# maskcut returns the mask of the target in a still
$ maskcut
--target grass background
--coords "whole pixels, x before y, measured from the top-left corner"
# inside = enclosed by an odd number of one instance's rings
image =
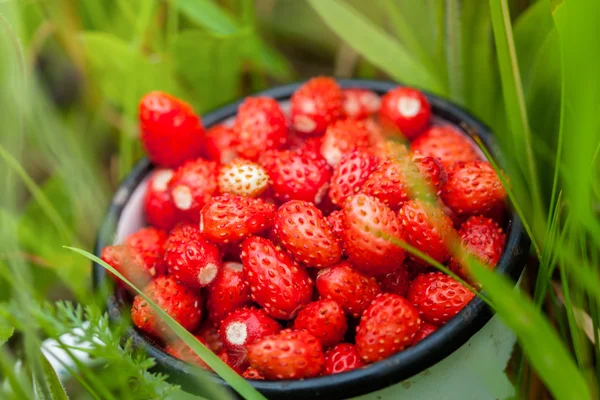
[[[277,84],[317,75],[390,79],[423,88],[461,104],[493,128],[506,158],[511,197],[527,226],[533,243],[522,295],[513,295],[511,282],[475,266],[476,274],[486,286],[491,304],[520,339],[509,373],[520,398],[597,399],[600,377],[598,325],[599,321],[600,172],[600,81],[598,77],[600,4],[593,0],[345,0],[8,0],[0,3],[0,330],[0,366],[3,398],[59,398],[65,394],[40,351],[40,340],[66,332],[86,319],[90,321],[89,337],[101,337],[103,343],[88,351],[109,358],[110,364],[99,373],[83,366],[66,388],[71,398],[136,398],[140,392],[159,398],[184,396],[161,377],[147,372],[153,362],[118,340],[124,327],[109,326],[102,312],[102,298],[90,290],[90,261],[62,246],[90,249],[103,213],[116,185],[142,155],[137,136],[136,116],[138,99],[149,90],[162,89],[190,101],[200,114],[237,98]],[[240,382],[236,387],[249,398],[258,395]],[[210,399],[229,395],[210,393]]]

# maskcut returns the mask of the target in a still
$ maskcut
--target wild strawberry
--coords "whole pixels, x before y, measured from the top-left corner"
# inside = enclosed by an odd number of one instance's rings
[[[316,337],[325,348],[340,343],[343,339],[347,329],[347,322],[342,308],[333,300],[319,300],[309,304],[299,312],[294,322],[293,328],[296,330],[305,330]]]
[[[266,203],[261,198],[251,198],[240,196],[218,196],[212,198],[203,208],[200,215],[200,231],[210,240],[216,243],[223,244],[240,241],[249,236],[261,232],[270,228],[272,224],[276,209],[274,205]]]
[[[257,197],[264,193],[268,186],[269,177],[263,167],[256,163],[242,159],[236,159],[230,163],[221,167],[218,178],[219,189],[222,194],[231,194],[250,197]]]
[[[299,88],[291,97],[291,117],[293,126],[295,130],[302,134],[320,134],[324,132],[329,124],[340,118],[343,112],[342,105],[342,92],[339,86],[334,79],[325,77],[317,77],[311,79]]]
[[[248,358],[252,367],[268,380],[300,379],[318,376],[322,371],[324,363],[324,356],[321,344],[314,336],[304,331],[294,331],[287,329],[277,334],[265,338],[256,343],[249,346],[248,351]]]
[[[381,289],[385,293],[391,293],[399,295],[405,298],[410,282],[410,280],[408,268],[405,262],[400,266],[393,271],[385,275],[378,276],[377,280]]]
[[[404,230],[406,242],[437,261],[443,263],[449,259],[451,254],[448,245],[450,240],[456,236],[452,222],[446,214],[434,205],[420,201],[410,200],[403,205],[399,211],[398,216],[400,222]],[[427,263],[417,257],[411,255],[411,258],[419,264]]]
[[[492,219],[479,216],[473,216],[463,223],[459,231],[460,240],[468,254],[477,258],[481,262],[492,268],[495,267],[502,254],[506,240],[506,236],[501,228]],[[468,266],[462,256],[455,257],[451,258],[449,266],[451,270],[464,279],[469,280]]]
[[[503,206],[506,196],[506,191],[496,173],[489,163],[484,161],[472,161],[468,162],[459,162],[455,163],[448,173],[448,180],[442,191],[442,198],[445,204],[460,216],[471,215],[485,214],[499,207]]]
[[[430,335],[438,329],[438,327],[432,324],[426,323],[428,322],[423,322],[420,329],[419,330],[413,338],[411,344],[412,347]]]
[[[389,273],[400,267],[405,257],[404,250],[395,242],[403,240],[403,234],[399,220],[393,211],[376,198],[361,193],[348,198],[343,209],[345,230],[343,234],[344,248],[352,265],[361,272],[371,276],[382,275]]]
[[[244,265],[244,272],[251,289],[251,296],[254,301],[264,308],[266,312],[274,318],[288,320],[293,318],[302,307],[310,302],[312,294],[312,281],[304,268],[297,265],[285,252],[274,246],[272,242],[267,239],[256,237],[250,237],[243,242],[242,261]]]
[[[216,323],[221,322],[228,314],[237,309],[250,304],[250,290],[249,286],[245,280],[243,270],[243,264],[235,262],[225,262],[220,272],[209,288],[207,298],[207,309],[209,314],[209,318]]]
[[[375,278],[368,277],[355,270],[351,267],[350,263],[343,261],[335,266],[319,270],[316,281],[316,287],[322,299],[328,299],[333,300],[339,304],[348,315],[358,318],[376,296],[382,292]]]
[[[297,260],[308,266],[320,268],[330,266],[339,262],[341,255],[341,248],[322,212],[311,203],[296,200],[292,200],[279,207],[274,220],[273,231],[285,249]]]
[[[313,202],[318,205],[327,192],[331,175],[331,169],[324,159],[315,155],[297,151],[265,152],[261,157],[260,162],[267,172],[271,179],[271,186],[277,199],[283,202],[291,200],[300,200]]]
[[[171,201],[168,189],[168,184],[173,175],[173,170],[169,169],[158,169],[153,172],[148,182],[144,202],[144,212],[146,220],[149,224],[157,228],[162,229],[167,231],[171,229],[177,224],[179,217],[177,210]]]
[[[344,229],[344,219],[342,210],[335,210],[327,217],[327,221],[331,228],[331,230],[334,236],[339,243],[343,254],[344,252],[343,247],[342,236]]]
[[[186,343],[179,339],[175,339],[167,343],[165,347],[165,352],[178,359],[206,370],[211,371],[213,370],[203,361],[201,357],[196,354]],[[203,343],[204,343],[200,337],[196,336],[196,339]]]
[[[323,375],[330,375],[350,371],[364,366],[365,364],[360,357],[354,345],[347,343],[341,343],[332,347],[325,352],[325,361]]]
[[[223,350],[223,344],[218,331],[218,326],[215,326],[211,321],[205,321],[196,332],[195,336],[211,350],[214,354],[220,354]]]
[[[384,359],[402,350],[410,345],[413,338],[420,328],[421,322],[418,312],[407,300],[398,295],[386,293],[377,297],[363,313],[356,335],[356,348],[358,353],[364,361],[370,363]]]
[[[207,241],[196,225],[188,224],[182,224],[175,228],[169,236],[165,251],[165,261],[168,266],[170,274],[183,283],[193,288],[199,288],[207,286],[215,279],[221,267],[221,258],[219,250],[217,246]]]
[[[425,321],[435,325],[440,326],[447,322],[457,314],[472,300],[475,295],[460,283],[448,275],[438,271],[421,274],[410,285],[407,298],[418,310],[421,318]]]
[[[447,171],[456,161],[474,161],[480,159],[475,149],[474,145],[464,134],[449,126],[433,126],[417,138],[411,144],[411,149],[415,155],[419,155],[433,157],[440,161]]]
[[[297,151],[304,154],[314,157],[321,158],[320,151],[322,144],[322,137],[310,137],[305,139],[302,145],[297,148]]]
[[[265,378],[255,369],[249,366],[246,370],[242,375],[243,378],[253,380],[264,380]]]
[[[225,347],[236,365],[247,365],[246,354],[247,345],[248,346],[267,336],[275,334],[281,331],[281,327],[279,323],[267,315],[263,309],[259,309],[252,307],[243,307],[232,312],[221,322],[219,332]]]
[[[379,166],[368,178],[362,187],[361,192],[378,199],[392,209],[397,210],[403,203],[409,199],[409,190],[408,175],[419,175],[418,169],[414,174],[416,167],[405,160],[391,160]],[[407,172],[410,168],[411,172]]]
[[[257,160],[261,152],[265,150],[280,148],[285,143],[287,135],[287,121],[278,103],[274,99],[265,97],[249,97],[239,106],[234,129],[238,137],[237,152],[243,157],[253,161]]]
[[[102,249],[101,255],[101,259],[115,269],[128,280],[136,286],[140,288],[145,286],[153,277],[165,274],[164,264],[161,264],[159,270],[153,265],[145,263],[143,256],[136,250],[124,245],[117,245],[113,246],[107,246]],[[111,272],[110,275],[117,279]]]
[[[370,147],[372,143],[372,133],[362,121],[347,119],[345,120],[339,120],[329,125],[322,140],[320,153],[330,166],[335,167],[340,161],[343,155],[356,149],[365,149]]]
[[[410,140],[415,139],[427,126],[431,117],[431,107],[426,97],[419,91],[415,89],[404,87],[399,87],[390,91],[383,96],[381,100],[381,106],[379,112],[380,123],[386,128],[392,131],[399,131],[405,137]]]
[[[212,196],[218,192],[217,178],[218,170],[216,163],[202,159],[189,161],[176,170],[169,184],[169,188],[171,199],[174,205],[179,212],[186,220],[197,223],[199,220],[200,211],[204,205]]]
[[[189,104],[175,97],[159,91],[147,93],[142,99],[139,106],[139,117],[142,143],[151,161],[158,165],[171,168],[177,167],[187,161],[198,157],[202,154],[204,135],[204,130],[200,119]]]
[[[125,241],[125,245],[128,246],[138,252],[144,260],[145,266],[152,276],[165,274],[166,268],[164,261],[165,244],[167,239],[167,234],[165,231],[151,227],[147,227],[139,230],[128,236]]]
[[[239,141],[236,133],[233,127],[222,125],[217,125],[210,128],[206,131],[205,147],[204,151],[208,159],[216,162],[220,164],[227,164],[238,157],[236,149]]]
[[[415,181],[409,179],[411,196],[416,199],[427,198],[437,198],[441,191],[447,180],[446,171],[440,162],[433,157],[413,156],[412,159],[413,164],[419,169],[421,181]]]
[[[187,287],[177,282],[176,278],[172,276],[160,276],[149,283],[143,290],[144,294],[188,331],[194,331],[200,324],[202,312],[202,298]],[[148,334],[157,337],[168,336],[168,327],[141,295],[135,297],[131,311],[132,320],[136,327]]]
[[[357,193],[368,178],[371,173],[376,169],[380,161],[379,158],[368,151],[360,150],[356,150],[344,155],[339,163],[334,170],[329,191],[329,196],[332,202],[338,206],[342,206],[345,200],[350,196]]]
[[[345,117],[360,120],[368,118],[371,115],[377,113],[381,104],[381,99],[375,92],[365,89],[345,89],[342,91],[343,97],[343,106]]]

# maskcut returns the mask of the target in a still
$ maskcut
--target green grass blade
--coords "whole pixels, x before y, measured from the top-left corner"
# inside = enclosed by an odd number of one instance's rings
[[[65,389],[52,366],[48,361],[44,355],[40,351],[40,356],[46,384],[50,392],[51,400],[68,400],[69,398],[65,390]]]
[[[446,57],[450,97],[460,104],[464,104],[465,100],[465,87],[463,57],[463,46],[461,13],[462,1],[458,0],[445,0],[445,26],[446,48]]]
[[[1,323],[0,324],[0,346],[4,345],[12,336],[14,333],[14,327],[3,322]]]
[[[376,65],[394,78],[407,84],[427,89],[442,95],[446,95],[444,86],[437,77],[431,75],[426,68],[397,41],[346,3],[336,0],[323,1],[319,0],[308,0],[314,9],[329,26],[339,36],[367,60]]]
[[[112,273],[133,289],[148,302],[148,303],[178,337],[183,341],[205,362],[239,394],[248,400],[266,400],[266,398],[252,387],[247,381],[235,372],[216,355],[200,342],[189,332],[178,323],[158,306],[139,289],[135,286],[111,266],[92,254],[83,250],[71,247],[65,247],[71,250],[82,255],[100,265]],[[222,392],[215,389],[214,393],[218,394],[222,397]]]
[[[477,280],[482,283],[488,296],[491,300],[501,318],[517,335],[524,351],[534,368],[557,400],[591,399],[591,395],[584,378],[577,368],[568,351],[548,321],[528,298],[518,291],[514,291],[513,284],[505,276],[496,274],[477,262],[470,263],[471,270]]]
[[[231,34],[236,32],[239,27],[234,18],[226,11],[220,7],[213,0],[177,0],[177,6],[181,12],[193,21],[207,29],[220,34]]]
[[[513,37],[511,22],[507,0],[489,0],[490,10],[500,70],[505,105],[511,133],[516,140],[522,143],[526,157],[528,184],[530,188],[534,209],[542,213],[543,206],[536,167],[536,163],[532,145],[532,140],[525,100]]]
[[[0,156],[11,169],[16,173],[45,213],[48,218],[58,231],[66,238],[71,237],[71,230],[46,196],[43,191],[29,175],[17,160],[0,144]]]
[[[415,31],[412,26],[408,22],[404,14],[404,8],[399,5],[397,1],[391,0],[383,0],[383,7],[389,18],[393,28],[395,29],[397,36],[406,46],[408,51],[417,55],[421,62],[428,70],[433,75],[441,76],[442,74],[440,68],[443,69],[440,64],[435,62],[435,61],[428,52],[417,36]]]

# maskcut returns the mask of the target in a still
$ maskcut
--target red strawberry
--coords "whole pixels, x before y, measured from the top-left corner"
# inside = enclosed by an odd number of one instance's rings
[[[358,318],[376,296],[381,293],[379,286],[374,278],[368,277],[355,270],[351,267],[350,263],[343,261],[335,266],[319,270],[316,281],[316,287],[322,299],[330,299],[336,301],[348,315]]]
[[[333,300],[319,300],[309,304],[299,312],[294,322],[293,328],[296,330],[305,330],[316,337],[324,347],[329,347],[341,342],[343,339],[347,329],[347,322],[342,308]]]
[[[427,337],[437,330],[438,328],[437,326],[427,323],[428,322],[423,322],[420,329],[419,330],[413,338],[411,344],[411,346],[413,346]]]
[[[269,380],[300,379],[318,376],[322,371],[324,364],[324,356],[321,344],[314,336],[304,331],[294,331],[287,329],[277,334],[265,338],[256,343],[249,346],[248,351],[248,356],[251,366],[257,370],[264,377]]]
[[[315,157],[320,158],[320,151],[322,143],[322,137],[311,137],[304,140],[303,144],[297,148],[298,152]]]
[[[342,210],[334,210],[327,218],[327,222],[329,223],[332,232],[337,241],[340,243],[340,248],[344,254],[342,239],[343,232],[345,228],[344,227],[344,219]]]
[[[323,138],[321,146],[320,153],[330,166],[335,167],[340,161],[343,155],[356,149],[365,149],[371,146],[372,142],[372,133],[362,121],[348,119],[343,120],[339,120],[329,125]]]
[[[173,228],[177,223],[179,218],[178,211],[171,201],[168,189],[168,184],[173,175],[173,170],[169,169],[159,169],[153,172],[148,182],[144,202],[144,211],[147,222],[153,226],[167,231]]]
[[[189,161],[176,170],[169,184],[169,189],[172,202],[176,208],[187,220],[198,223],[199,219],[200,211],[204,205],[218,190],[217,179],[218,169],[216,163],[202,159]]]
[[[145,264],[145,266],[152,276],[165,274],[166,268],[164,261],[165,244],[167,239],[167,234],[165,231],[151,227],[143,228],[128,236],[125,241],[125,245],[133,249],[139,254],[140,254]]]
[[[410,280],[408,268],[405,262],[399,267],[393,271],[385,275],[378,276],[377,279],[379,285],[384,293],[391,293],[399,295],[405,298],[410,282]]]
[[[212,283],[221,267],[221,257],[218,247],[206,240],[196,225],[188,224],[182,224],[175,228],[169,236],[165,251],[165,261],[168,266],[170,274],[183,283],[193,288],[199,288],[204,287]]]
[[[339,262],[341,255],[341,248],[322,212],[311,203],[293,200],[281,205],[276,214],[273,227],[273,231],[285,249],[297,260],[308,266],[320,268],[330,266]]]
[[[376,198],[361,193],[348,198],[343,209],[345,230],[343,234],[344,248],[352,265],[361,272],[371,276],[382,275],[389,273],[400,267],[405,257],[404,250],[395,242],[403,240],[403,234],[399,220],[393,211]]]
[[[244,373],[242,375],[243,378],[253,380],[264,380],[265,378],[255,369],[251,367],[248,367]]]
[[[448,173],[448,180],[442,191],[442,198],[445,204],[460,216],[470,215],[485,214],[503,206],[506,196],[506,191],[496,173],[489,163],[484,161],[472,161],[468,162],[456,162]]]
[[[422,180],[420,181],[409,180],[410,186],[411,197],[419,199],[425,197],[430,197],[437,198],[446,182],[447,178],[446,171],[440,162],[433,157],[413,156],[412,161],[416,166],[420,172],[419,176]]]
[[[264,308],[266,312],[274,318],[288,320],[293,318],[302,307],[310,302],[312,294],[312,282],[306,270],[295,263],[285,252],[274,246],[272,242],[267,239],[256,237],[250,237],[243,242],[242,260],[247,281],[250,285],[252,299]]]
[[[221,322],[219,331],[224,345],[235,364],[239,366],[247,365],[246,350],[248,346],[267,336],[280,332],[282,328],[279,323],[267,315],[263,309],[259,309],[252,307],[243,307],[232,312]]]
[[[114,246],[107,246],[102,249],[101,259],[115,269],[128,280],[136,286],[140,288],[145,286],[153,277],[163,275],[166,273],[163,263],[158,270],[154,265],[147,264],[141,254],[128,246],[122,245],[116,245]],[[117,279],[112,273],[110,275]]]
[[[380,161],[378,157],[367,151],[361,150],[356,150],[343,156],[340,162],[334,170],[329,191],[329,196],[332,202],[338,206],[342,206],[345,200],[350,196],[358,192],[369,176],[377,167]]]
[[[421,321],[417,310],[405,299],[398,295],[386,293],[377,297],[365,311],[362,316],[355,339],[357,352],[364,361],[369,363],[384,359],[402,350],[410,345],[413,338],[421,326]]]
[[[388,129],[394,131],[399,131],[405,137],[410,140],[415,139],[427,126],[431,117],[431,110],[430,105],[426,97],[419,91],[415,89],[404,87],[399,87],[390,91],[383,96],[381,100],[381,106],[379,112],[379,116],[381,124]]]
[[[216,326],[212,323],[206,320],[196,332],[195,336],[211,350],[214,354],[220,354],[223,350],[223,344],[218,331],[218,326]]]
[[[410,285],[407,299],[419,310],[420,317],[425,321],[435,325],[440,326],[447,322],[457,314],[472,300],[475,295],[460,283],[448,275],[441,272],[432,272],[419,275]]]
[[[492,219],[479,216],[475,216],[469,218],[461,227],[459,231],[459,237],[467,252],[471,255],[479,259],[479,261],[493,268],[495,267],[502,254],[506,240],[506,236],[501,228]],[[464,279],[469,280],[468,265],[463,261],[462,257],[452,257],[449,266],[451,270]]]
[[[456,161],[471,161],[480,160],[474,145],[464,134],[449,126],[433,126],[417,138],[411,144],[411,150],[418,155],[433,157],[440,161],[447,171]]]
[[[217,243],[224,244],[240,241],[249,236],[261,232],[270,228],[272,224],[276,209],[274,205],[265,202],[259,198],[251,198],[239,196],[218,196],[211,199],[203,208],[200,215],[200,231],[210,240]]]
[[[265,150],[280,148],[285,143],[287,135],[287,124],[286,119],[278,103],[274,99],[265,97],[248,97],[239,107],[234,128],[239,140],[237,147],[237,152],[243,157],[253,161],[257,160],[261,152]]]
[[[339,86],[334,79],[326,77],[315,77],[304,84],[291,96],[291,117],[293,126],[295,130],[302,134],[319,134],[324,132],[329,124],[340,118],[343,112],[342,105],[342,92]]]
[[[256,163],[242,159],[236,159],[231,162],[221,167],[218,178],[219,191],[223,194],[230,194],[251,197],[257,197],[264,193],[268,186],[269,177],[263,167]]]
[[[448,245],[450,240],[452,240],[456,235],[451,219],[437,207],[431,204],[419,201],[412,200],[405,203],[399,211],[398,216],[400,222],[404,230],[406,242],[410,245],[425,253],[437,261],[443,263],[448,260],[451,254]],[[411,255],[412,259],[421,264],[427,263],[417,257]]]
[[[304,152],[286,150],[288,151],[268,152],[262,154],[260,161],[270,177],[273,191],[278,200],[283,202],[291,200],[300,200],[313,202],[318,205],[327,192],[332,172],[331,169],[323,158]]]
[[[165,347],[165,352],[178,359],[196,366],[209,371],[213,370],[203,361],[201,357],[196,354],[186,343],[179,339],[174,340],[169,342]],[[205,342],[200,337],[196,336],[196,339],[203,343]]]
[[[172,276],[161,276],[150,282],[143,290],[144,294],[181,325],[188,331],[194,331],[200,324],[202,312],[202,299],[200,295],[183,285],[177,282],[176,278]],[[135,297],[131,311],[131,316],[135,326],[146,333],[156,337],[160,337],[167,333],[167,326],[141,295]]]
[[[204,151],[208,159],[216,162],[220,164],[226,164],[234,160],[237,156],[236,148],[239,141],[236,133],[232,127],[221,125],[217,125],[208,129],[206,133],[205,145],[205,149]]]
[[[344,113],[346,117],[359,120],[368,118],[369,116],[378,112],[381,104],[381,100],[375,92],[365,89],[345,89],[342,91],[343,95],[343,105]]]
[[[210,319],[216,323],[221,322],[228,314],[237,309],[250,304],[250,288],[244,278],[242,263],[232,262],[225,262],[220,272],[209,288],[207,298],[207,307]]]
[[[177,167],[187,161],[198,157],[202,154],[204,135],[204,130],[200,119],[189,104],[175,97],[160,91],[155,91],[147,94],[141,100],[139,107],[139,113],[141,136],[142,143],[151,161],[158,165],[173,168]]]
[[[323,373],[323,375],[330,375],[350,371],[364,366],[365,364],[361,359],[354,345],[347,343],[341,343],[326,351],[325,356],[325,363]]]

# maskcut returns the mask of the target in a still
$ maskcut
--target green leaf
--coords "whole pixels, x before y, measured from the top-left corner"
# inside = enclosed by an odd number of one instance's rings
[[[44,382],[48,390],[49,390],[50,400],[68,400],[69,398],[65,390],[65,389],[57,375],[56,372],[43,353],[40,352],[40,356],[42,367],[43,376]],[[38,385],[40,384],[38,381]]]
[[[331,28],[335,32],[347,43],[366,59],[379,67],[395,79],[407,84],[423,88],[444,95],[445,91],[444,86],[437,77],[431,75],[425,67],[403,47],[400,43],[367,19],[350,6],[337,0],[322,1],[318,0],[308,0],[315,10]]]
[[[9,325],[9,324],[4,321],[0,321],[0,347],[4,344],[11,338],[14,333],[14,327]]]
[[[205,111],[227,103],[237,98],[240,92],[240,81],[246,46],[250,43],[252,36],[248,30],[244,30],[232,35],[216,35],[197,30],[183,32],[174,38],[172,52],[177,70],[198,96],[200,109]]]
[[[193,21],[207,29],[219,34],[231,34],[237,32],[239,28],[238,24],[231,15],[220,7],[212,0],[177,0],[177,6],[181,12]]]
[[[120,38],[110,34],[101,32],[84,32],[82,36],[86,57],[90,65],[94,78],[105,96],[113,102],[127,108],[131,105],[127,103],[133,99],[137,102],[146,93],[153,90],[161,90],[182,97],[184,92],[178,85],[172,73],[172,68],[165,60],[152,61],[140,53]],[[124,96],[124,89],[129,89],[127,95],[129,96]]]
[[[115,275],[144,298],[153,309],[177,336],[184,342],[207,364],[237,392],[247,400],[266,400],[266,398],[252,387],[248,382],[234,371],[215,354],[210,350],[157,305],[139,289],[129,281],[111,266],[92,254],[83,250],[71,247],[65,247],[95,262]],[[215,397],[222,393],[222,389],[215,387],[210,389]]]
[[[592,399],[584,378],[578,370],[564,344],[557,335],[552,326],[531,301],[520,292],[514,289],[514,284],[503,275],[497,274],[477,262],[470,262],[470,268],[475,277],[483,286],[488,297],[492,302],[497,312],[505,323],[516,333],[524,351],[535,369],[557,400]]]
[[[526,175],[528,179],[528,185],[533,202],[533,210],[541,213],[544,209],[541,196],[534,152],[533,153],[532,139],[519,68],[513,37],[509,8],[506,0],[489,0],[492,23],[497,52],[498,62],[500,70],[505,106],[511,134],[515,143],[519,143],[518,147],[524,149]]]

